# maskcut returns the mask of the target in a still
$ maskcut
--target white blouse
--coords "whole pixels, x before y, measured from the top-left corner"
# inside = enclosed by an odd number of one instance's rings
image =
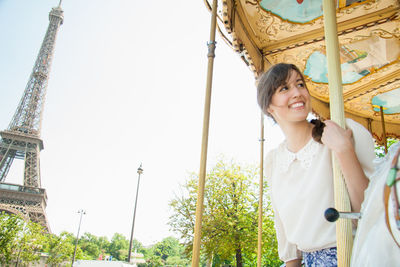
[[[312,139],[297,153],[293,153],[288,150],[285,141],[267,155],[265,165],[266,175],[269,183],[271,200],[274,211],[279,257],[286,262],[294,259],[301,258],[301,251],[309,252],[336,246],[335,223],[328,222],[324,217],[325,210],[330,207],[334,207],[333,179],[331,157],[330,150],[324,145],[318,143]],[[371,176],[373,172],[373,161],[375,157],[374,148],[374,142],[369,132],[361,125],[350,119],[346,119],[346,126],[352,130],[353,134],[356,154],[367,177]]]

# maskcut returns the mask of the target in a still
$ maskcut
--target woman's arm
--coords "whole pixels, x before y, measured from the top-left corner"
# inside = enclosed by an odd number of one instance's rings
[[[350,199],[352,210],[356,212],[360,212],[361,205],[364,199],[364,192],[368,185],[369,181],[365,175],[357,156],[353,143],[352,136],[352,131],[349,129],[344,129],[332,121],[328,120],[324,122],[326,125],[321,140],[327,147],[331,149],[338,160],[340,166],[345,180]]]
[[[296,259],[294,260],[293,260],[286,262],[286,267],[300,267],[301,265],[301,259]]]

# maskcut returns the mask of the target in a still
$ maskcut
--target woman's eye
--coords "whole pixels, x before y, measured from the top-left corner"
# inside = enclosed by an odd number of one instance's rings
[[[289,89],[285,86],[281,88],[280,87],[279,92],[280,92],[288,90]]]
[[[304,87],[304,83],[299,83],[298,86],[299,87],[303,88]]]

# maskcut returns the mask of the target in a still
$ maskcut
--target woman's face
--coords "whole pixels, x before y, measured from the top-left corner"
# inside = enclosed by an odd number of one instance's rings
[[[301,77],[295,70],[291,70],[285,84],[277,88],[275,92],[272,97],[270,104],[267,110],[274,118],[279,124],[285,121],[292,122],[302,121],[306,119],[311,109],[310,96],[305,84],[301,78]]]

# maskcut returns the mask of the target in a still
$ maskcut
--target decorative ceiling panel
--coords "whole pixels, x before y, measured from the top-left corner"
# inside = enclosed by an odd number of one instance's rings
[[[386,103],[384,108],[385,120],[388,124],[388,136],[400,138],[400,122],[399,107],[386,99],[398,96],[400,74],[400,0],[337,0],[337,24],[340,49],[340,59],[342,71],[343,92],[346,116],[355,118],[369,129],[373,126],[374,135],[379,142],[382,132],[377,129],[381,119],[378,108],[373,106]],[[241,54],[256,76],[263,72],[272,64],[283,62],[293,63],[299,67],[306,77],[307,85],[314,100],[313,110],[317,113],[326,117],[329,100],[326,54],[322,0],[220,0],[223,4],[223,17],[224,27],[231,36],[234,49]]]

